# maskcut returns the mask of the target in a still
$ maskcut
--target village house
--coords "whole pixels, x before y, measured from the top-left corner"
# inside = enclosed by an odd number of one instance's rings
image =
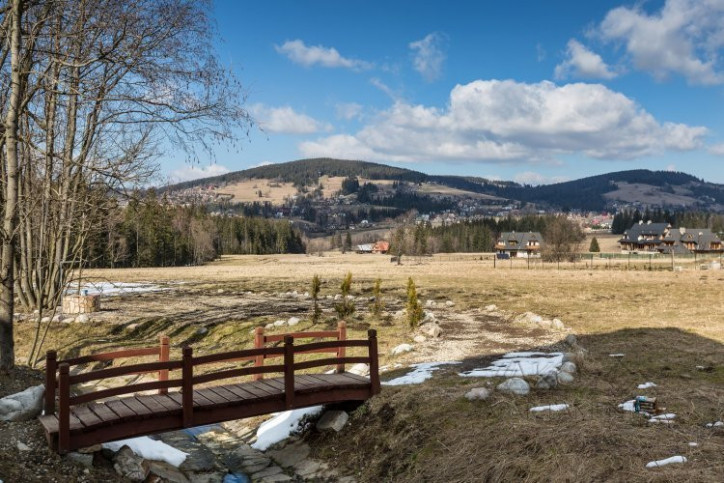
[[[366,253],[385,254],[389,251],[389,242],[385,241],[379,241],[375,243],[361,244],[357,245],[356,252],[362,254]]]
[[[625,232],[619,243],[623,253],[643,252],[671,254],[714,253],[724,253],[724,244],[719,237],[709,229],[699,228],[688,228],[682,227],[672,229],[671,225],[664,223],[644,223],[640,221]]]
[[[518,233],[514,232],[504,232],[498,239],[495,246],[496,252],[500,254],[506,254],[512,258],[516,257],[520,258],[539,257],[543,242],[543,238],[539,232]]]

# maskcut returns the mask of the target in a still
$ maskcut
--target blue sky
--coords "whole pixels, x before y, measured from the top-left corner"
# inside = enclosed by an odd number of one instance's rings
[[[713,182],[724,182],[724,0],[680,0],[625,2],[550,1],[466,2],[419,1],[247,1],[217,0],[214,13],[222,41],[218,45],[219,58],[233,69],[247,90],[247,107],[263,130],[254,129],[238,151],[219,146],[214,163],[203,161],[192,169],[171,152],[161,162],[164,173],[177,180],[214,175],[268,163],[323,156],[367,160],[438,174],[472,175],[537,184],[583,177],[607,172],[641,168],[684,171]]]

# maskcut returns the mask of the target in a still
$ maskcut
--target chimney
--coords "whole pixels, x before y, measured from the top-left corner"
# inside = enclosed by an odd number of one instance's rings
[[[680,234],[682,235],[686,233],[686,228],[684,227],[680,227],[679,230]]]

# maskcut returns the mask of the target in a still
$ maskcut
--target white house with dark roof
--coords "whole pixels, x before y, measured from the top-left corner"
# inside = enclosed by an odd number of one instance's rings
[[[507,254],[511,257],[527,258],[540,256],[543,243],[543,238],[539,232],[515,233],[517,232],[503,232],[497,240],[495,247],[495,251],[500,254]]]
[[[627,230],[619,241],[622,252],[626,253],[635,252],[643,252],[672,254],[712,253],[724,253],[724,245],[719,237],[709,229],[697,228],[672,228],[668,223],[645,223],[641,221]]]

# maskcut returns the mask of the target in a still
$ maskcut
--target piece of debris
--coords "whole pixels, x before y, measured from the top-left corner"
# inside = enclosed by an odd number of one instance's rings
[[[646,464],[646,468],[654,468],[664,466],[670,464],[682,464],[687,462],[687,458],[683,456],[675,456],[657,461],[653,461]]]
[[[707,423],[706,426],[707,428],[716,427],[724,427],[724,422],[720,421],[718,421],[711,423]]]
[[[610,356],[608,357],[617,358],[622,358],[626,355],[623,353],[613,353],[608,355]]]
[[[645,382],[647,383],[640,384],[636,387],[639,389],[645,389],[652,388],[657,386],[655,383],[651,382]]]
[[[676,419],[676,414],[672,413],[665,413],[667,414],[662,414],[651,417],[648,421],[650,423],[654,423],[673,424],[675,417]]]
[[[569,404],[554,404],[556,405],[551,405],[539,406],[531,408],[529,412],[538,412],[549,411],[556,412],[565,410],[569,408]]]

